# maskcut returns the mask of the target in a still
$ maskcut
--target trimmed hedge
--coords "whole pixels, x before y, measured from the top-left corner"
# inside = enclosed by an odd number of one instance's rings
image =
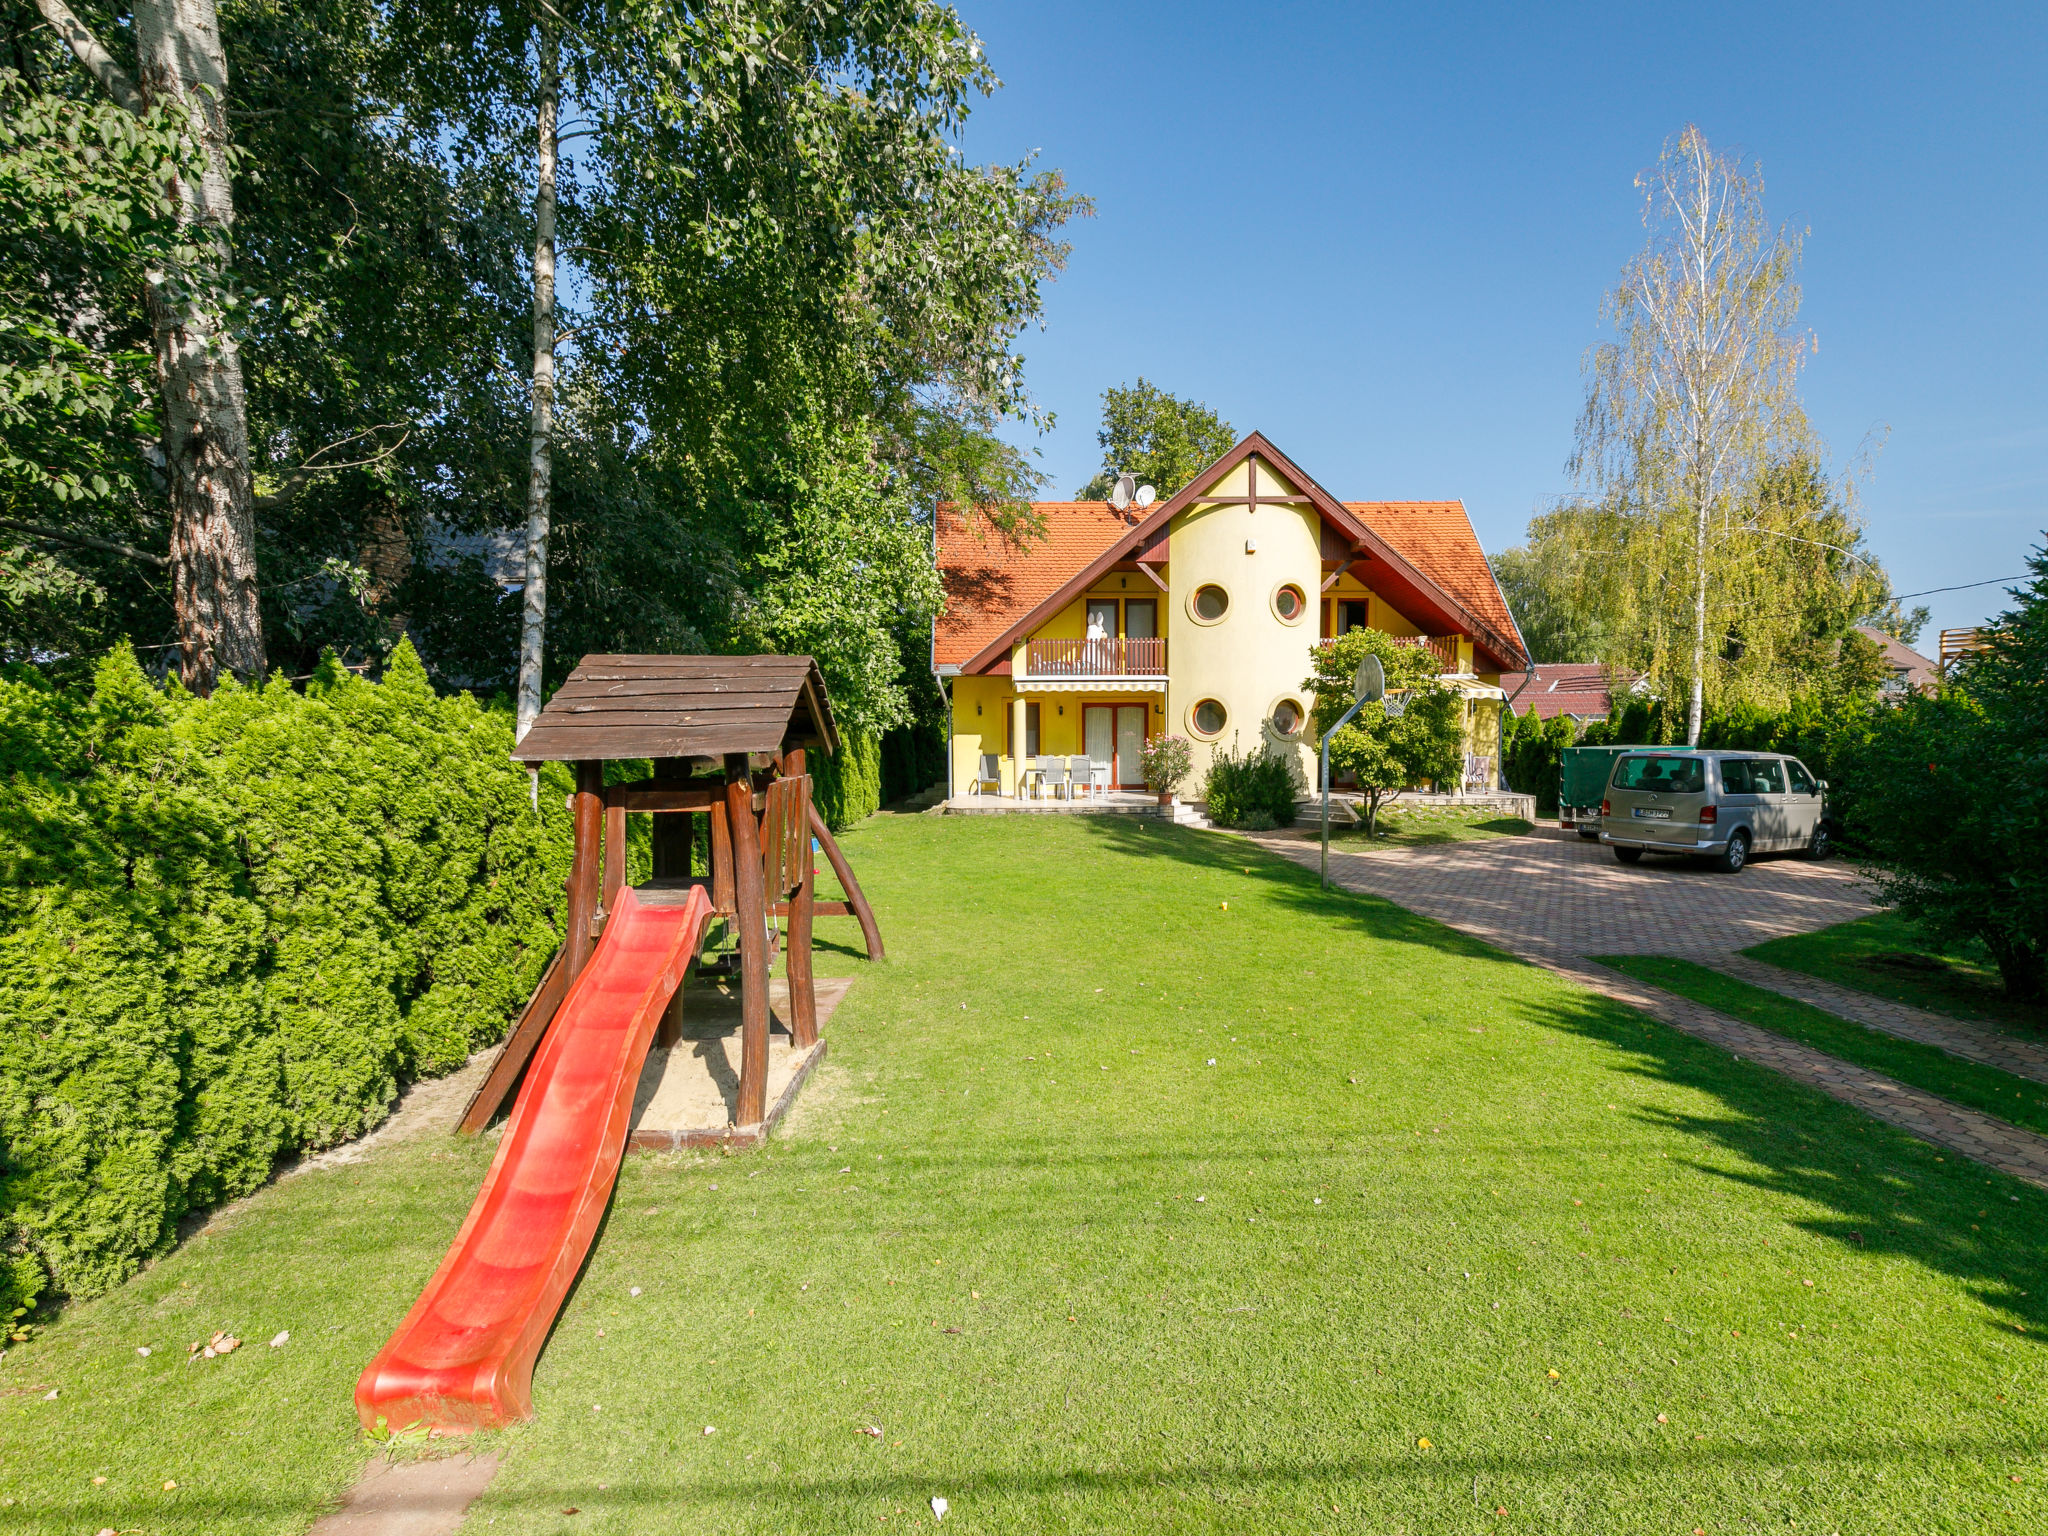
[[[256,1188],[283,1156],[340,1143],[378,1121],[405,1081],[446,1071],[502,1032],[555,949],[570,846],[566,770],[544,770],[536,813],[525,773],[509,761],[512,719],[465,696],[437,698],[411,646],[402,643],[380,684],[325,663],[302,695],[280,679],[258,690],[225,685],[208,701],[151,686],[125,647],[100,664],[90,698],[58,691],[27,669],[0,678],[0,1209],[0,1316],[17,1316],[41,1294],[91,1295],[120,1282],[173,1239],[180,1217]]]
[[[813,779],[813,793],[820,815],[835,833],[873,814],[882,802],[882,753],[878,739],[870,735],[849,735],[842,738],[839,753],[809,752],[805,761]]]

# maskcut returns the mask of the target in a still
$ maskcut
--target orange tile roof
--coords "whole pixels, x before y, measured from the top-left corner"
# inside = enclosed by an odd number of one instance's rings
[[[1349,502],[1342,503],[1402,556],[1482,622],[1495,628],[1503,638],[1521,639],[1519,631],[1461,501]]]
[[[1021,549],[984,525],[971,531],[952,506],[939,509],[938,564],[946,595],[946,609],[936,623],[933,664],[958,665],[968,661],[1132,527],[1132,520],[1105,502],[1035,502],[1034,509],[1044,519],[1046,537]]]
[[[954,508],[940,508],[937,561],[948,602],[935,630],[933,664],[958,666],[972,659],[1134,526],[1134,519],[1098,501],[1033,503],[1045,524],[1046,538],[1021,549],[985,527],[970,532]],[[1503,637],[1520,637],[1461,501],[1433,502],[1348,502],[1342,504],[1432,583]]]

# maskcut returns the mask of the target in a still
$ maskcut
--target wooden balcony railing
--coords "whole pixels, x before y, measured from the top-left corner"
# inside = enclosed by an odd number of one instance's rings
[[[1421,647],[1429,652],[1436,660],[1438,673],[1442,675],[1458,674],[1462,670],[1459,659],[1459,637],[1454,635],[1436,637],[1416,636],[1390,636],[1396,644]],[[1326,645],[1332,643],[1328,638],[1319,643]]]
[[[1167,676],[1165,638],[1089,638],[1085,639],[1034,639],[1026,642],[1025,676],[1031,678],[1082,677]]]

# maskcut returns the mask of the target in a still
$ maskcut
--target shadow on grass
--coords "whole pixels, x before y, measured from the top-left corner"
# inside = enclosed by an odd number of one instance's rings
[[[943,1488],[957,1506],[978,1495],[1000,1498],[1110,1497],[1125,1501],[1148,1490],[1228,1502],[1236,1495],[1312,1490],[1325,1497],[1333,1484],[1402,1482],[1432,1486],[1461,1501],[1471,1481],[1509,1476],[1525,1491],[1531,1478],[1567,1480],[1592,1474],[1624,1479],[1681,1468],[1839,1467],[1846,1470],[1953,1469],[1956,1459],[2029,1455],[2032,1440],[2018,1429],[2009,1437],[1975,1435],[1923,1440],[1907,1449],[1885,1439],[1809,1438],[1705,1445],[1661,1443],[1643,1448],[1590,1452],[1568,1448],[1516,1454],[1461,1454],[1440,1450],[1425,1459],[1411,1452],[1304,1460],[1223,1460],[1158,1462],[1115,1469],[1073,1467],[1026,1472],[994,1472],[969,1468],[797,1478],[782,1474],[656,1482],[583,1481],[487,1492],[473,1510],[482,1513],[492,1508],[551,1513],[571,1505],[592,1516],[623,1509],[656,1510],[682,1502],[805,1503],[884,1499],[921,1507],[934,1490]],[[68,1508],[0,1508],[0,1530],[48,1530],[51,1517],[68,1518],[81,1530],[103,1519],[147,1529],[173,1512],[183,1521],[303,1517],[316,1511],[299,1501],[279,1498],[180,1497],[160,1500],[74,1501]],[[1077,1446],[1073,1460],[1096,1460]]]
[[[2025,1322],[2028,1342],[2039,1342],[2048,1322],[2048,1207],[2030,1185],[1933,1147],[1820,1092],[1676,1030],[1625,1005],[1561,980],[1551,999],[1522,1004],[1524,1019],[1599,1043],[1615,1053],[1614,1069],[1711,1095],[1727,1107],[1721,1116],[1644,1112],[1643,1120],[1741,1159],[1731,1166],[1703,1156],[1691,1164],[1698,1171],[1736,1184],[1803,1200],[1830,1212],[1794,1224],[1859,1253],[1896,1255],[1961,1282],[1980,1302]],[[1271,898],[1306,916],[1320,917],[1373,939],[1529,969],[1528,962],[1376,896],[1320,889],[1316,874],[1254,844],[1221,834],[1108,826],[1090,830],[1119,851],[1165,858],[1259,881]],[[1971,1211],[1993,1207],[2006,1206],[1990,1232],[1971,1228]]]

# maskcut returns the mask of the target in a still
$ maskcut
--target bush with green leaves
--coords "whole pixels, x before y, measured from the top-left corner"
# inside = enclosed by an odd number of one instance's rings
[[[1141,749],[1140,764],[1145,783],[1157,794],[1170,795],[1177,792],[1192,771],[1192,746],[1186,737],[1170,734],[1163,734],[1149,738]]]
[[[1530,707],[1517,717],[1511,707],[1504,710],[1501,755],[1504,784],[1515,792],[1534,796],[1537,816],[1556,816],[1561,798],[1562,751],[1578,742],[1577,728],[1570,716],[1560,715],[1546,722]]]
[[[410,646],[401,644],[380,684],[325,662],[302,694],[278,678],[259,690],[226,685],[207,700],[151,686],[125,646],[100,663],[90,692],[61,691],[27,668],[0,675],[0,1205],[0,1316],[17,1316],[41,1294],[87,1296],[118,1283],[171,1241],[181,1217],[254,1189],[285,1156],[342,1142],[377,1122],[406,1081],[447,1071],[502,1032],[556,948],[570,848],[566,770],[544,769],[534,805],[526,774],[510,762],[512,718],[464,696],[437,698]]]
[[[1368,836],[1376,835],[1379,808],[1409,789],[1427,783],[1458,785],[1462,779],[1462,734],[1459,696],[1438,682],[1437,658],[1425,648],[1372,629],[1357,629],[1310,649],[1313,672],[1301,685],[1315,696],[1311,718],[1318,743],[1353,704],[1353,678],[1368,654],[1380,658],[1387,692],[1402,695],[1402,713],[1390,714],[1382,702],[1367,703],[1329,742],[1331,778],[1356,784],[1365,808]]]
[[[1264,744],[1251,753],[1240,752],[1233,741],[1232,747],[1215,751],[1203,788],[1207,815],[1216,825],[1261,830],[1292,824],[1301,790],[1292,752],[1275,752]]]
[[[2048,550],[2030,558],[2031,580],[1987,633],[1987,649],[1967,659],[1937,695],[1908,697],[1895,709],[1877,709],[1841,766],[1844,812],[1877,880],[1880,897],[1943,942],[1981,941],[1999,966],[2006,992],[2016,1003],[2048,1000]]]

